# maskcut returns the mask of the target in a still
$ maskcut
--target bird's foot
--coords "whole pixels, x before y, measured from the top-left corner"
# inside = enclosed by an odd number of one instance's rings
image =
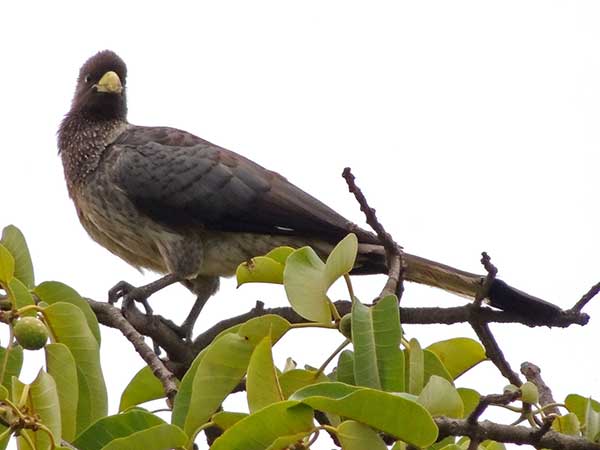
[[[147,285],[139,287],[135,287],[129,283],[124,281],[119,281],[114,287],[109,290],[108,297],[108,302],[111,304],[118,302],[122,297],[123,301],[122,309],[125,310],[130,307],[133,302],[137,302],[142,304],[147,315],[150,316],[154,313],[148,302],[148,298],[153,292],[148,292]]]
[[[109,290],[108,299],[109,303],[113,304],[122,298],[123,300],[123,305],[122,309],[126,310],[134,301],[142,304],[147,315],[152,315],[153,311],[148,302],[148,298],[155,293],[164,288],[181,280],[180,276],[173,274],[169,274],[153,282],[139,287],[135,287],[125,281],[121,281]]]

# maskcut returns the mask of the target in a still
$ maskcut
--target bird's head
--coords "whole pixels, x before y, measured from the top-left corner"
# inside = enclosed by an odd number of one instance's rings
[[[71,113],[81,113],[99,119],[125,119],[127,111],[125,88],[127,68],[124,62],[117,54],[109,50],[104,50],[96,54],[87,60],[80,70],[76,89],[71,108]]]

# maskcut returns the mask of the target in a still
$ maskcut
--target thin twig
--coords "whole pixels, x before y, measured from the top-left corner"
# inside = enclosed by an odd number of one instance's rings
[[[487,356],[496,366],[502,375],[509,380],[509,382],[517,386],[521,386],[522,383],[518,375],[511,368],[503,353],[493,335],[488,325],[477,320],[476,315],[476,306],[473,304],[474,318],[470,320],[470,324],[478,336],[486,351]]]
[[[483,300],[488,297],[489,291],[492,284],[496,277],[498,270],[491,262],[491,258],[489,256],[486,252],[482,252],[481,264],[483,265],[487,273],[487,274],[480,288],[476,294],[475,300],[474,302],[477,306],[481,305]]]
[[[479,418],[487,408],[488,406],[493,405],[507,405],[511,403],[520,397],[521,393],[518,391],[513,392],[509,392],[502,394],[494,394],[482,396],[478,404],[467,418],[467,421],[472,424],[476,424]]]
[[[151,368],[152,372],[161,382],[167,398],[171,405],[177,392],[174,375],[167,369],[163,363],[153,351],[145,342],[143,337],[123,315],[120,309],[116,308],[108,303],[101,303],[93,306],[95,311],[102,310],[104,318],[110,322],[110,326],[119,329],[122,333],[132,344],[136,351],[148,365]]]
[[[587,293],[583,295],[579,301],[571,308],[571,311],[580,312],[590,300],[592,300],[600,291],[600,282],[590,288]]]
[[[366,198],[356,183],[350,168],[346,167],[343,171],[342,175],[348,186],[349,191],[353,194],[360,206],[361,211],[365,214],[366,221],[375,232],[384,248],[388,265],[388,279],[379,297],[380,298],[395,293],[400,299],[404,290],[403,283],[403,276],[406,264],[403,260],[402,247],[397,244],[389,233],[384,228],[377,218],[375,209],[370,207]]]

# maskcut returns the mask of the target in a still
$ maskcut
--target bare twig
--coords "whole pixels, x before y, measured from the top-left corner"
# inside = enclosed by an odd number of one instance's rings
[[[356,183],[350,168],[346,166],[342,175],[346,181],[349,190],[355,197],[360,206],[361,211],[365,214],[366,220],[369,225],[375,231],[385,250],[388,267],[388,279],[379,297],[379,298],[396,293],[400,299],[404,290],[403,283],[403,275],[406,265],[403,259],[402,251],[402,247],[397,244],[389,233],[384,228],[377,218],[375,209],[371,208],[361,190]]]
[[[481,397],[479,403],[467,418],[467,422],[472,424],[476,424],[479,418],[487,408],[488,406],[493,405],[507,405],[519,398],[521,394],[518,390],[514,392],[509,392],[502,394],[493,394]]]
[[[600,282],[590,288],[587,293],[583,295],[579,301],[571,308],[571,311],[580,312],[590,300],[592,300],[600,291]]]
[[[491,263],[491,259],[486,252],[482,252],[481,264],[483,265],[487,273],[487,275],[482,284],[476,295],[474,303],[475,305],[480,306],[483,300],[488,297],[489,291],[491,286],[493,282],[496,277],[498,271],[496,267]]]
[[[474,318],[470,320],[470,324],[478,336],[486,351],[487,356],[496,366],[504,377],[508,379],[510,383],[511,383],[519,387],[522,383],[519,377],[511,368],[503,353],[490,330],[488,324],[482,323],[474,317]],[[473,306],[474,311],[479,308],[474,305]]]
[[[144,342],[144,338],[122,314],[120,310],[108,303],[95,302],[88,300],[88,302],[93,302],[94,311],[97,313],[101,312],[105,325],[108,321],[109,326],[119,329],[122,333],[132,344],[137,352],[148,365],[151,369],[153,374],[160,380],[163,386],[167,399],[172,403],[177,392],[174,375],[165,367],[163,363],[148,345]]]
[[[126,320],[141,334],[149,337],[163,348],[166,352],[169,359],[175,362],[185,363],[189,365],[194,360],[195,354],[190,345],[180,338],[174,330],[165,324],[160,315],[149,316],[134,307],[128,308],[128,316]],[[86,299],[92,308],[101,324],[114,328],[119,328],[114,325],[106,307],[103,306],[106,302],[100,302],[90,299]]]

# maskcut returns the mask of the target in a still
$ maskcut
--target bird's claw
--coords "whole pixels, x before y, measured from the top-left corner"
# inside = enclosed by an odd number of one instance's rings
[[[119,301],[119,299],[124,298],[132,291],[136,288],[126,281],[120,281],[108,291],[108,301],[111,305]]]
[[[147,315],[152,316],[153,311],[148,302],[148,295],[143,288],[138,288],[125,281],[119,281],[114,287],[109,290],[108,297],[108,302],[112,304],[116,303],[119,299],[123,299],[122,309],[126,310],[134,301],[142,304]]]

